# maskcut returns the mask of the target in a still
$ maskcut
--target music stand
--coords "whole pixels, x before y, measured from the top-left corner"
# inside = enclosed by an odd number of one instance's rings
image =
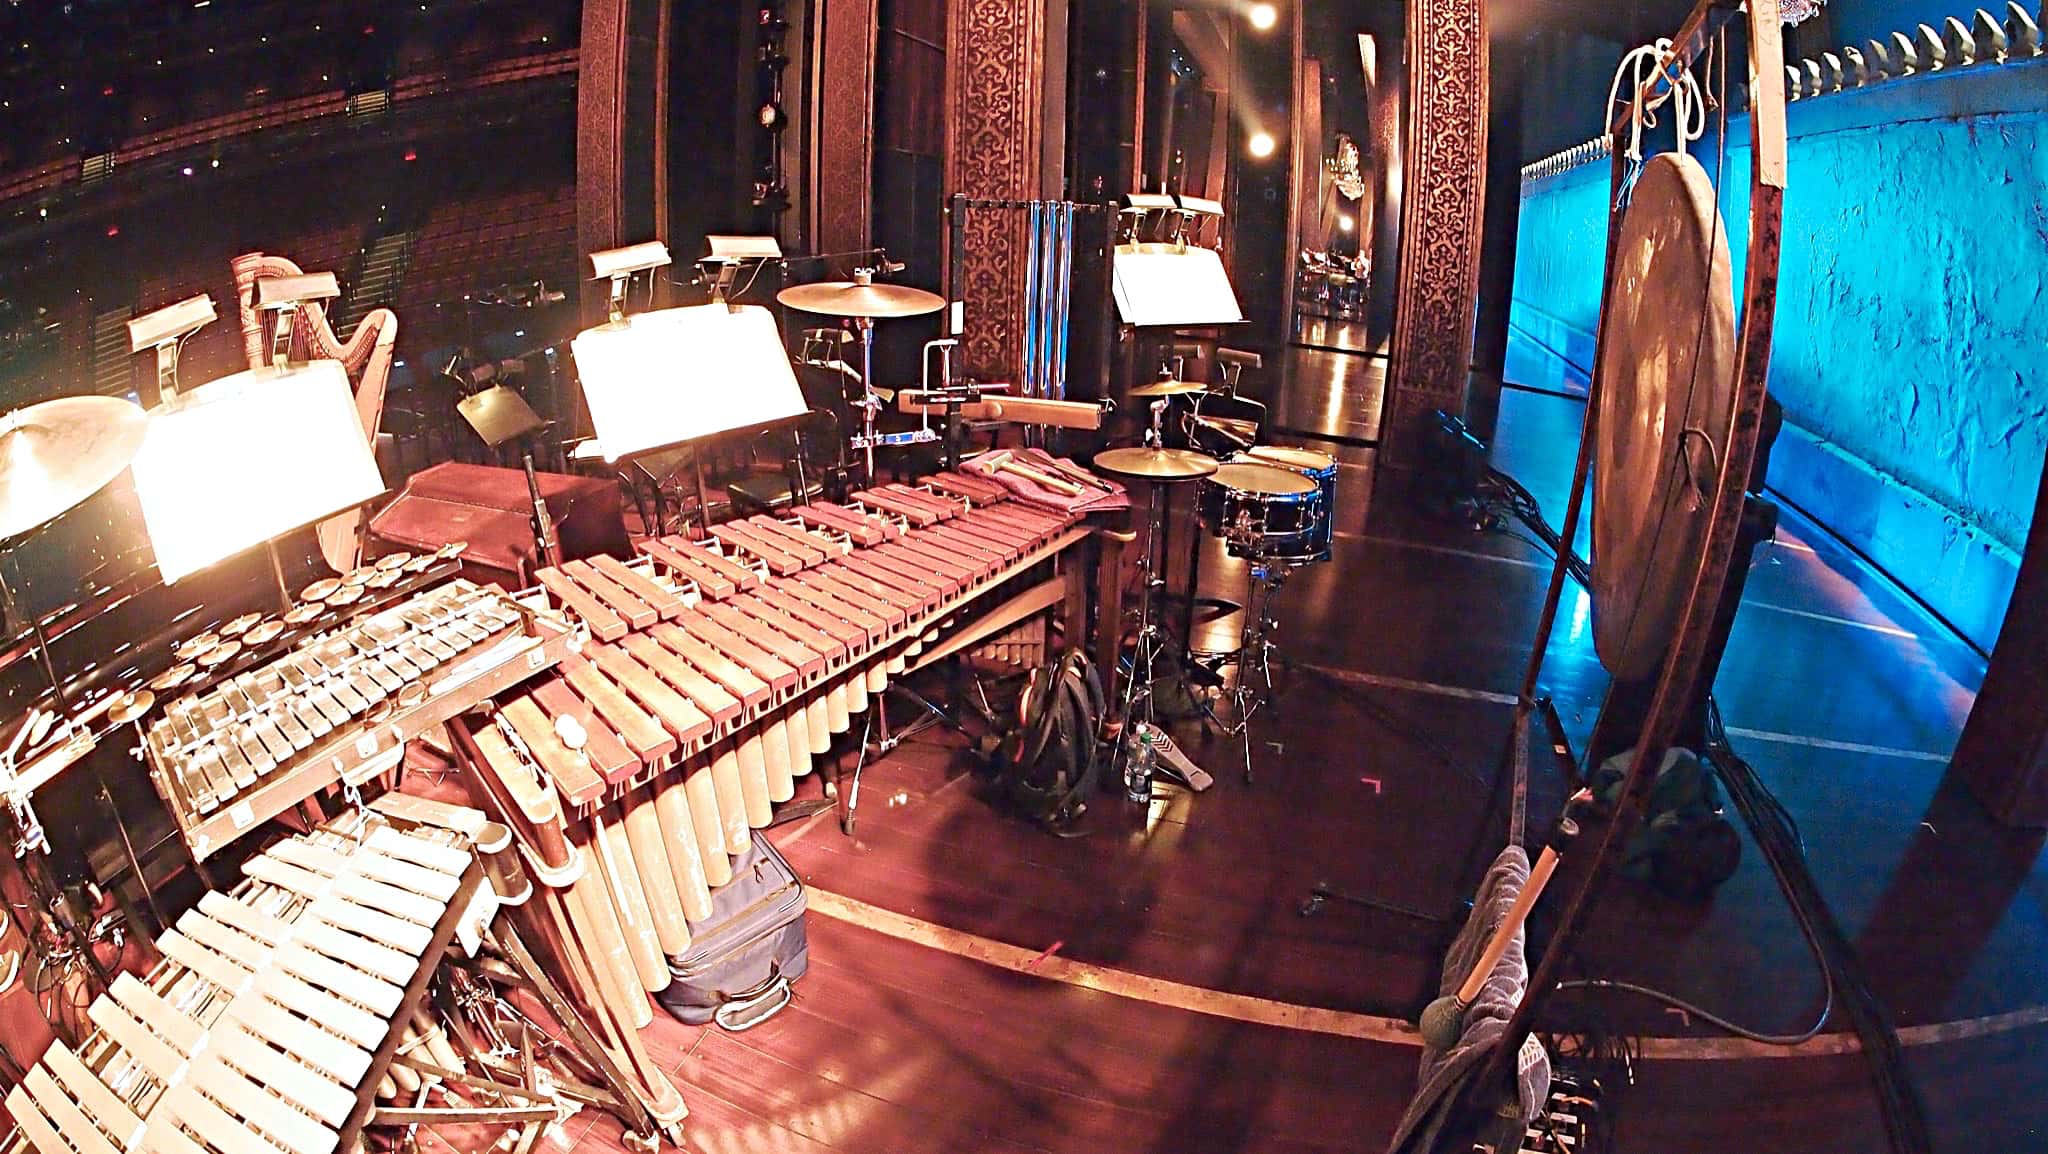
[[[234,374],[188,391],[151,412],[143,444],[131,467],[142,515],[166,585],[258,544],[267,544],[283,608],[293,604],[275,547],[276,538],[376,498],[386,490],[357,414],[344,367],[338,361],[320,360],[296,366],[271,366]]]
[[[607,463],[688,444],[713,436],[800,416],[808,410],[772,314],[763,307],[720,304],[654,310],[582,332],[571,341],[592,426]],[[699,511],[709,522],[701,460],[697,467]]]

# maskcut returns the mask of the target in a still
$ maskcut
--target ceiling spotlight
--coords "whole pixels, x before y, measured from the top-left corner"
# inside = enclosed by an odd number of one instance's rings
[[[1253,28],[1262,31],[1270,30],[1277,24],[1278,14],[1276,7],[1270,3],[1255,3],[1248,9],[1247,18]]]
[[[1276,142],[1272,135],[1263,131],[1259,131],[1252,134],[1248,139],[1247,146],[1249,153],[1255,158],[1265,158],[1271,156],[1276,150]]]
[[[1338,224],[1341,231],[1348,234],[1354,230],[1355,226],[1354,218],[1348,215],[1341,215],[1338,219]]]

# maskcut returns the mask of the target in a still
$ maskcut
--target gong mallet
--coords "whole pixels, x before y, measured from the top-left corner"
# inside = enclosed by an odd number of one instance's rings
[[[1577,836],[1580,828],[1575,816],[1577,806],[1592,795],[1583,790],[1569,801],[1532,869],[1523,888],[1456,993],[1433,1000],[1421,1014],[1417,1026],[1426,1046],[1440,1052],[1451,1050],[1461,1037],[1465,1016],[1545,890],[1565,849]]]

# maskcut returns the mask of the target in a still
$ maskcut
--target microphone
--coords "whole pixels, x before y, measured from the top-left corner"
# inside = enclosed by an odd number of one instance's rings
[[[906,266],[903,262],[890,260],[884,253],[878,261],[879,271],[885,274],[893,275],[905,271]]]

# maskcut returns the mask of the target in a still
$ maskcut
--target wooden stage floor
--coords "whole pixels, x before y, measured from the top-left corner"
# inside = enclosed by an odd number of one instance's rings
[[[1183,727],[1180,740],[1219,780],[1199,797],[1170,792],[1138,814],[1112,793],[1095,800],[1080,838],[1056,839],[999,811],[952,737],[916,739],[866,771],[857,839],[820,818],[774,834],[817,897],[809,925],[812,965],[789,1012],[739,1036],[659,1022],[646,1034],[691,1104],[690,1145],[700,1151],[1380,1151],[1412,1088],[1417,1047],[1402,1025],[1430,998],[1447,929],[1421,920],[1334,903],[1305,918],[1300,903],[1317,881],[1437,915],[1449,913],[1505,833],[1489,800],[1549,560],[1528,540],[1426,520],[1399,494],[1375,495],[1372,449],[1343,444],[1335,559],[1296,576],[1285,591],[1281,645],[1294,664],[1275,712],[1254,724],[1255,784],[1236,771],[1237,747]],[[2040,836],[1998,829],[1941,775],[1983,671],[1983,661],[1810,524],[1788,512],[1777,542],[1761,550],[1717,691],[1734,738],[1800,823],[1814,872],[1905,1033],[1909,1061],[1944,1151],[2048,1149],[2048,876],[2039,865]],[[1634,1084],[1614,1095],[1620,1150],[1824,1154],[1884,1146],[1861,1059],[1843,1052],[1839,1023],[1798,1054],[1765,1056],[1651,1004],[1605,995],[1581,1014],[1639,1042]],[[1765,1032],[1797,1032],[1817,1013],[1821,985],[1767,872],[1748,847],[1740,871],[1708,904],[1684,906],[1627,883],[1614,887],[1574,965],[1576,973],[1657,985]],[[1383,362],[1355,353],[1297,350],[1282,375],[1275,421],[1314,433],[1371,439]],[[1536,493],[1555,524],[1576,445],[1578,404],[1551,394],[1509,390],[1494,459]],[[1581,742],[1604,691],[1583,596],[1568,592],[1544,684]],[[600,1121],[561,1136],[578,1150],[618,1149],[615,1127]],[[1537,809],[1554,808],[1560,787],[1538,759]],[[1210,557],[1204,583],[1225,594],[1239,574]]]

